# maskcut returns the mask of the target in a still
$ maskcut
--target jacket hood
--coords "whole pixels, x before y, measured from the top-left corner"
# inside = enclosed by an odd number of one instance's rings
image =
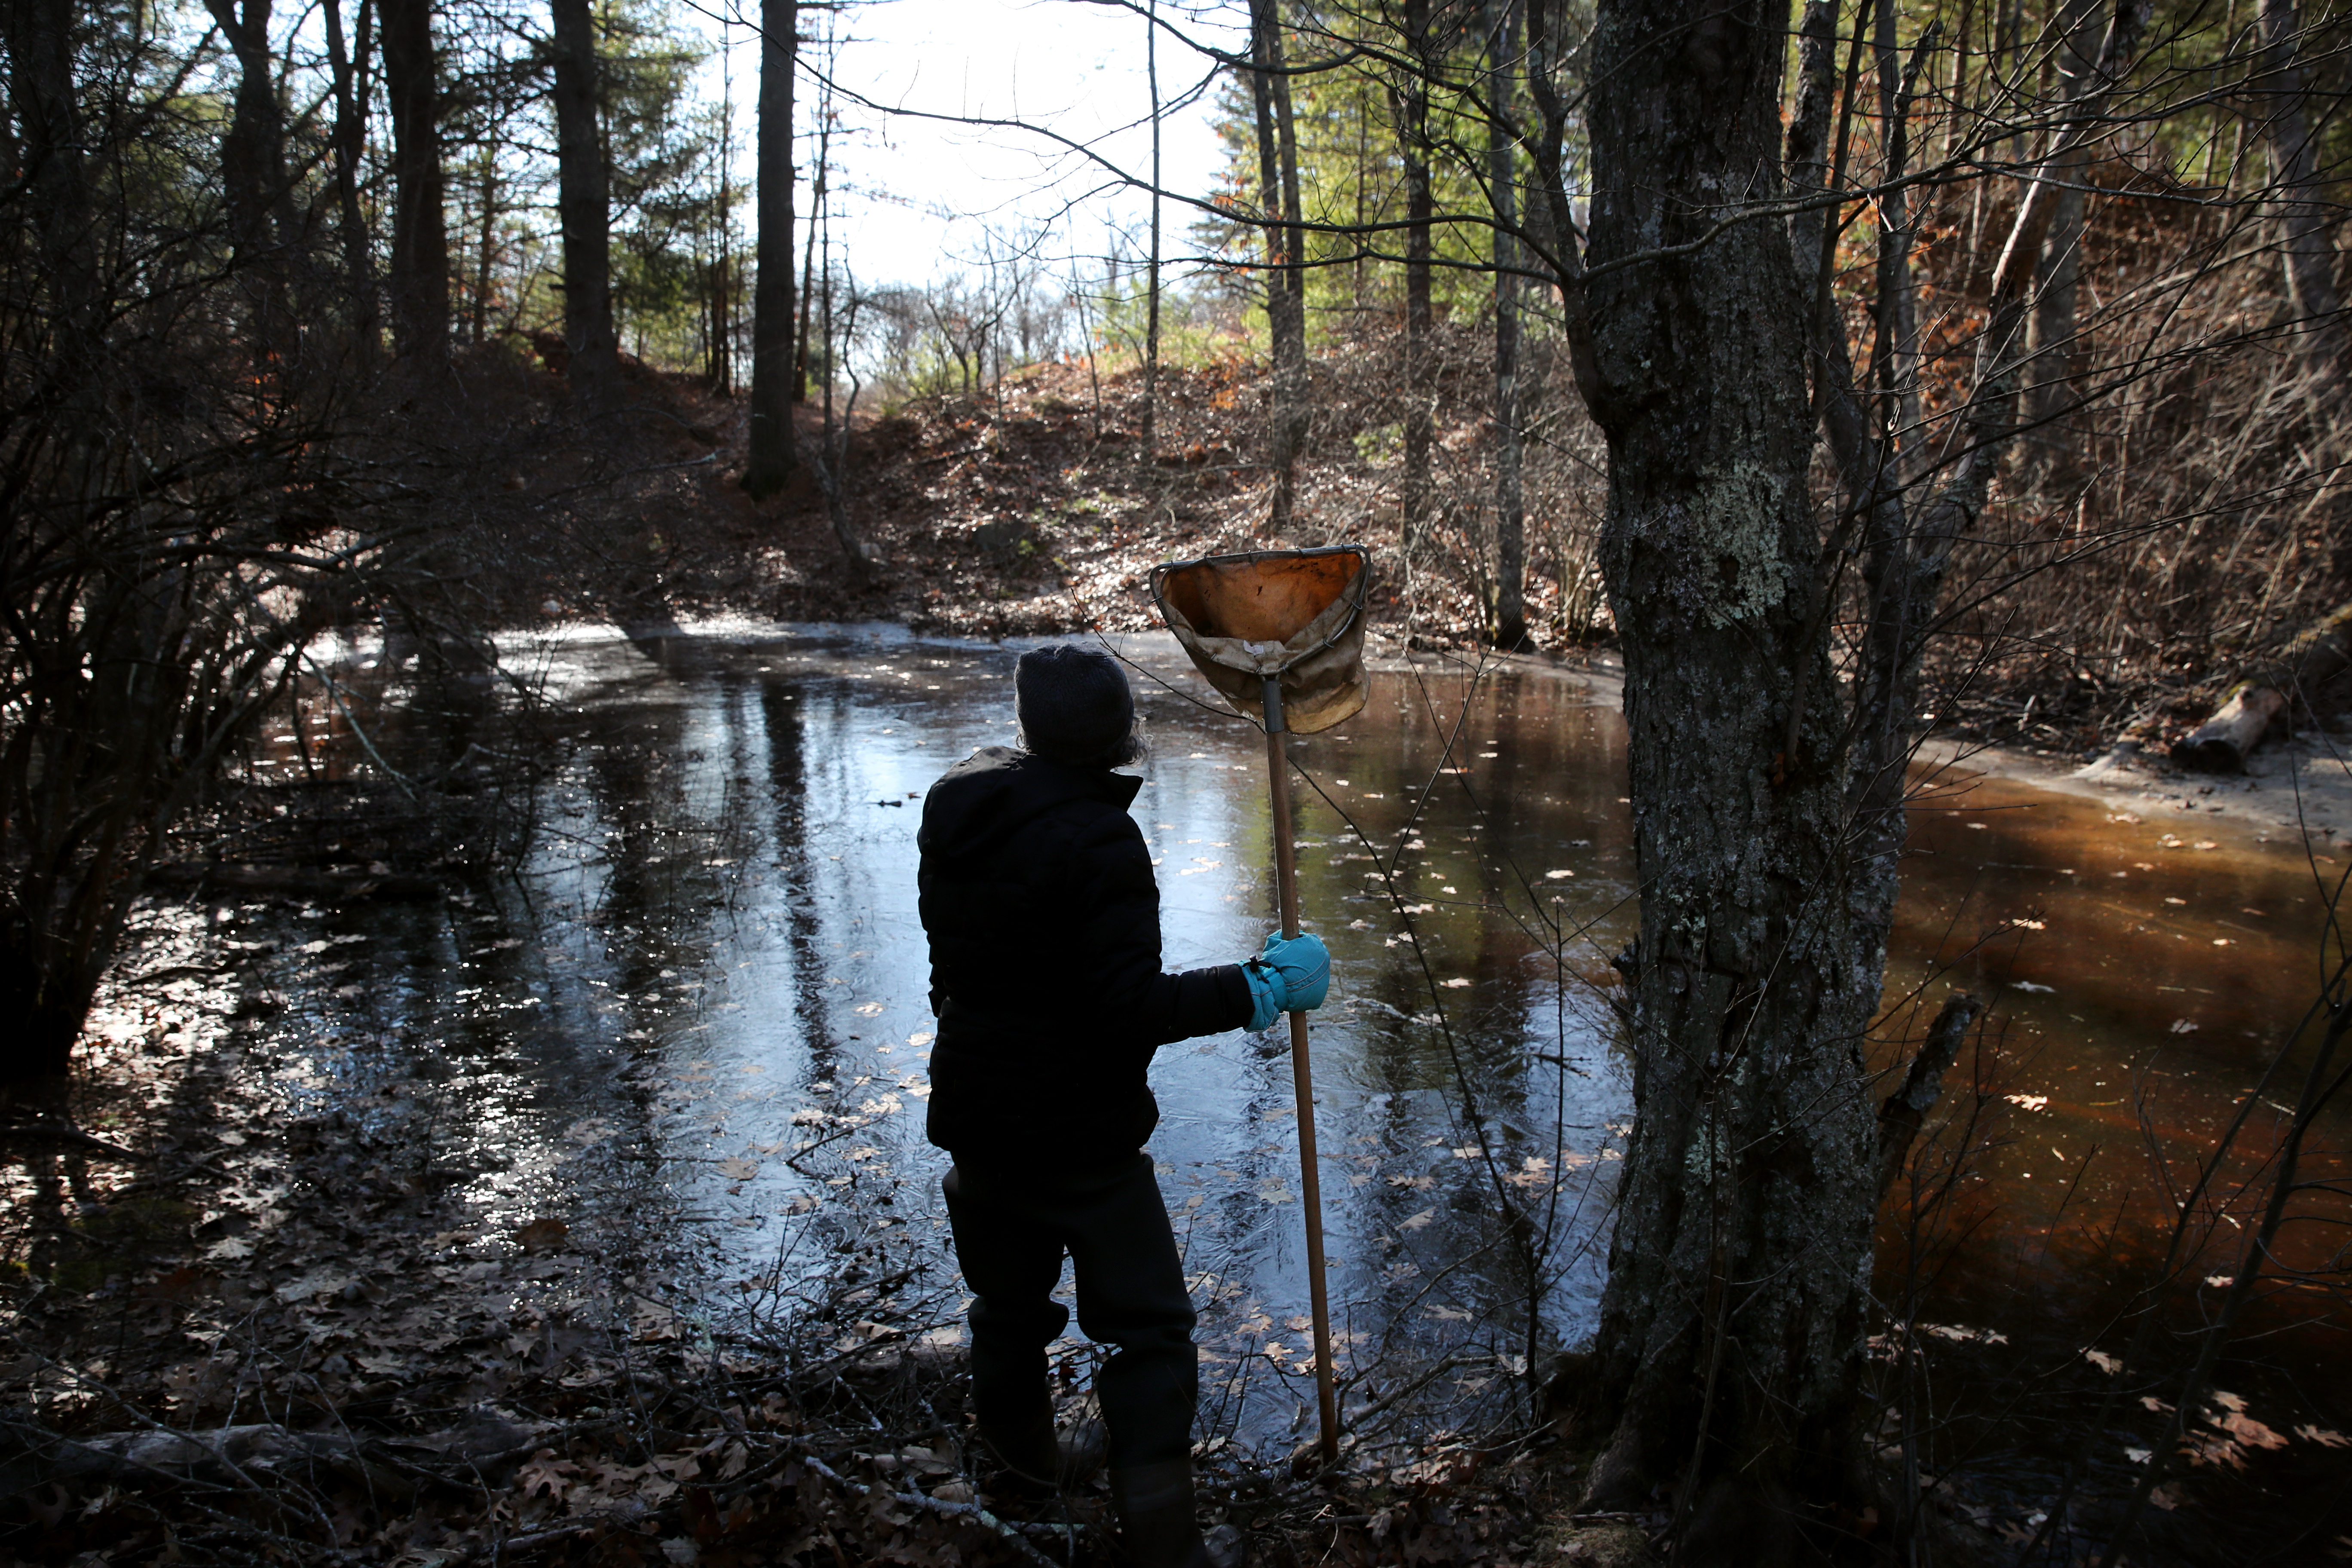
[[[925,852],[953,856],[992,846],[1035,816],[1073,802],[1093,801],[1125,812],[1139,791],[1142,780],[1102,768],[1072,767],[1004,746],[983,747],[940,776],[926,796],[918,846]]]

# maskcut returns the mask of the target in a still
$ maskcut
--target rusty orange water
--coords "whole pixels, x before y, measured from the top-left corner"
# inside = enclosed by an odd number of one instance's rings
[[[2308,1049],[2286,1045],[2324,980],[2326,900],[2345,863],[2325,842],[2308,853],[2300,836],[2211,813],[2203,795],[2096,800],[2007,781],[1948,775],[1921,781],[1890,974],[1890,1001],[1914,994],[1923,1013],[1958,985],[1992,1005],[1991,1045],[1982,1062],[1965,1058],[1946,1110],[1965,1115],[1974,1093],[1988,1142],[1964,1190],[1974,1233],[1947,1263],[1944,1284],[1954,1300],[2006,1318],[2023,1297],[2046,1312],[2054,1287],[2086,1324],[2117,1307],[2169,1247],[2179,1202],[2243,1101],[2255,1103],[2209,1203],[2193,1207],[2178,1270],[2188,1291],[2218,1305],[2220,1289],[2199,1282],[2235,1274],[2263,1194],[2260,1185],[2302,1083]],[[2339,1195],[2316,1191],[2298,1199],[2271,1270],[2327,1269],[2347,1206]],[[2284,1279],[2259,1298],[2256,1326],[2273,1329],[2324,1310],[2330,1293]],[[2306,1181],[2343,1178],[2346,1117],[2341,1108],[2319,1121],[2301,1173]],[[1889,1260],[1904,1258],[1905,1204],[1886,1216]]]

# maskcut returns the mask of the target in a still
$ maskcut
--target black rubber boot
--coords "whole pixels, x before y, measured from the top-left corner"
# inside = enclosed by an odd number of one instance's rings
[[[1105,1436],[1098,1423],[1081,1423],[1066,1436],[1057,1436],[1050,1412],[1041,1411],[1030,1420],[1013,1429],[1000,1429],[982,1422],[979,1435],[1002,1465],[1020,1479],[1045,1489],[1062,1489],[1081,1486],[1101,1469],[1106,1451]]]
[[[1221,1568],[1204,1542],[1194,1516],[1194,1487],[1190,1459],[1178,1459],[1111,1471],[1109,1479],[1113,1500],[1130,1563],[1137,1568]]]

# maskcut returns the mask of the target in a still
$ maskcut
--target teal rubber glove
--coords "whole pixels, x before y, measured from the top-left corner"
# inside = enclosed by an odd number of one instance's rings
[[[1255,958],[1244,963],[1242,970],[1250,990],[1253,1010],[1245,1028],[1252,1032],[1263,1031],[1270,1027],[1285,1010],[1286,990],[1280,972]]]
[[[1285,938],[1278,932],[1270,933],[1256,962],[1278,973],[1285,993],[1281,1007],[1286,1011],[1308,1011],[1320,1007],[1327,995],[1331,976],[1328,952],[1319,938],[1306,933],[1295,938]]]

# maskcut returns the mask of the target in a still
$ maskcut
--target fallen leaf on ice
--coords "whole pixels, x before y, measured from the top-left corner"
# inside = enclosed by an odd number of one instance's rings
[[[1434,1212],[1433,1208],[1425,1209],[1400,1222],[1398,1228],[1402,1230],[1411,1230],[1424,1227],[1433,1222]]]
[[[2168,1032],[2178,1035],[2184,1035],[2199,1031],[2200,1026],[2197,1022],[2185,1018],[2175,1020],[2168,1027]]]
[[[2120,1359],[2095,1349],[2085,1349],[2083,1353],[2087,1360],[2103,1372],[2111,1375],[2120,1371],[2123,1365]]]
[[[2044,1109],[2050,1101],[2047,1095],[2010,1094],[2003,1097],[2006,1100],[2029,1111],[2039,1111]]]
[[[322,1268],[314,1270],[278,1288],[275,1294],[281,1302],[295,1303],[320,1295],[336,1295],[352,1282],[352,1277],[347,1273]]]
[[[558,1217],[543,1216],[532,1220],[519,1228],[516,1234],[516,1241],[527,1254],[536,1255],[552,1251],[560,1247],[568,1237],[568,1225]]]
[[[1444,988],[1467,988],[1473,984],[1469,979],[1458,976],[1445,980],[1442,984]]]
[[[2234,1411],[2216,1424],[2230,1432],[2238,1441],[2251,1447],[2274,1449],[2285,1447],[2288,1439],[2251,1416]]]
[[[1960,1326],[1923,1323],[1918,1326],[1922,1331],[1935,1336],[1959,1342],[1980,1342],[1988,1344],[2001,1345],[2009,1343],[2007,1337],[1996,1331]]]
[[[2332,1429],[2321,1428],[2315,1424],[2300,1426],[2294,1429],[2295,1436],[2329,1447],[2337,1448],[2352,1447],[2352,1439]]]
[[[718,1162],[716,1167],[719,1173],[727,1180],[736,1182],[747,1181],[757,1175],[761,1168],[759,1161],[747,1158],[730,1158]]]

